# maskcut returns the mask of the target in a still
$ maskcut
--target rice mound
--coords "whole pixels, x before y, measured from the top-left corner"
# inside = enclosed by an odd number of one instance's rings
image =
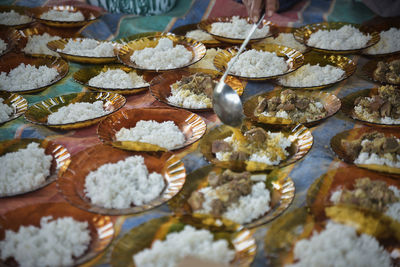
[[[285,266],[297,267],[320,266],[325,266],[340,267],[344,266],[361,267],[391,266],[391,260],[390,255],[379,243],[374,237],[366,234],[358,235],[356,229],[350,226],[335,223],[330,221],[326,226],[325,230],[318,233],[315,231],[310,239],[302,239],[295,244],[294,251],[294,259],[300,262]]]
[[[134,71],[127,73],[120,69],[107,69],[107,71],[103,71],[97,75],[91,78],[88,83],[90,86],[106,88],[113,88],[126,89],[144,87],[149,85],[143,78],[143,77],[139,75]]]
[[[363,120],[370,122],[386,124],[400,124],[400,119],[395,119],[391,117],[387,116],[379,118],[374,118],[373,114],[372,114],[365,108],[361,104],[354,106],[354,112],[356,116]],[[374,101],[372,97],[364,97],[364,99],[372,103]]]
[[[231,74],[247,77],[264,77],[282,74],[288,70],[288,66],[283,57],[279,57],[273,52],[259,51],[252,49],[242,53],[234,64],[231,69]],[[228,64],[232,61],[233,57],[232,59]]]
[[[8,44],[2,39],[0,39],[0,54],[2,54],[7,48]]]
[[[65,217],[54,220],[51,215],[40,219],[40,227],[36,227],[31,225],[27,226],[21,226],[17,232],[10,230],[6,230],[4,240],[0,242],[1,259],[5,260],[9,257],[13,257],[21,266],[39,267],[48,266],[72,266],[75,258],[84,254],[88,247],[91,239],[87,221],[82,222],[75,220],[71,217]]]
[[[29,16],[25,15],[22,15],[18,13],[13,10],[12,10],[8,12],[0,12],[0,24],[12,26],[14,25],[18,25],[28,23],[32,21],[32,20]]]
[[[258,218],[270,210],[270,192],[265,186],[265,182],[259,182],[251,186],[252,188],[251,193],[245,196],[241,196],[237,202],[230,205],[227,210],[223,213],[223,217],[231,220],[237,223],[242,224],[248,223]],[[198,191],[203,193],[205,200],[203,203],[203,208],[195,212],[210,214],[212,211],[212,202],[214,199],[218,199],[217,192],[211,187],[205,187]]]
[[[265,39],[260,42],[262,44],[273,44],[280,45],[292,48],[303,53],[304,52],[306,51],[307,47],[297,41],[294,37],[292,33],[279,33],[279,35],[275,38],[271,37]]]
[[[125,128],[120,129],[115,135],[117,141],[136,141],[148,143],[157,145],[165,148],[169,150],[173,149],[185,143],[185,137],[183,134],[173,121],[166,121],[159,123],[153,120],[145,121],[146,120],[141,120],[137,122],[135,127],[129,129]]]
[[[395,161],[389,158],[384,157],[380,157],[378,154],[374,153],[361,152],[355,160],[354,163],[359,164],[370,164],[385,165],[390,167],[399,168],[400,168],[400,156],[396,154],[397,160]],[[368,140],[364,140],[363,142],[369,142]]]
[[[129,208],[132,204],[138,206],[148,203],[158,197],[162,192],[165,186],[165,183],[162,175],[155,172],[149,173],[142,156],[132,156],[114,163],[104,164],[96,170],[91,172],[86,176],[85,183],[85,194],[93,204],[108,208],[114,208],[118,209]]]
[[[5,72],[0,72],[0,89],[7,91],[24,91],[33,89],[49,85],[52,81],[56,79],[59,74],[55,68],[50,68],[44,65],[37,67],[32,65],[21,63],[19,66],[11,70],[9,73]]]
[[[40,15],[40,18],[45,20],[60,21],[66,21],[70,22],[75,21],[83,21],[86,19],[85,18],[81,11],[56,10],[50,10],[46,12],[45,12]]]
[[[248,161],[260,162],[269,165],[277,165],[286,157],[290,154],[285,150],[291,146],[291,141],[282,134],[284,133],[278,132],[275,133],[268,131],[268,139],[266,142],[271,145],[268,146],[268,150],[259,150],[255,153],[251,154],[250,159],[249,157]],[[218,152],[214,154],[218,160],[223,161],[230,161],[230,156],[232,152]],[[237,151],[239,147],[237,142],[233,139],[233,135],[227,137],[222,140],[228,143],[232,146],[234,151]],[[273,161],[273,155],[276,155],[276,159]]]
[[[2,98],[0,98],[0,123],[7,121],[14,112],[14,108],[13,107],[8,105],[4,103],[4,99]]]
[[[400,50],[400,43],[397,41],[400,40],[400,29],[393,27],[392,26],[389,30],[381,32],[380,35],[380,41],[376,44],[366,49],[365,52],[369,54],[382,54],[395,52]]]
[[[104,109],[102,101],[96,101],[93,103],[82,102],[80,103],[72,103],[66,106],[61,107],[55,112],[50,114],[47,120],[49,124],[63,124],[72,123],[76,122],[83,121],[99,117],[109,114],[111,112]]]
[[[365,47],[371,38],[369,34],[366,35],[356,28],[350,25],[346,25],[337,30],[319,30],[311,34],[309,40],[308,38],[307,44],[311,46],[323,49],[336,50],[344,50],[357,49]]]
[[[13,152],[7,153],[0,157],[1,174],[0,175],[0,194],[9,194],[29,191],[44,183],[46,179],[50,174],[50,167],[53,159],[51,155],[46,155],[44,149],[40,147],[38,143],[32,142],[26,148]]]
[[[47,47],[47,43],[54,40],[58,40],[61,38],[57,36],[52,36],[47,33],[43,33],[42,35],[32,35],[28,37],[27,43],[23,50],[26,54],[43,54],[55,56],[60,56],[55,52],[51,50]]]
[[[331,65],[321,66],[318,64],[315,65],[308,64],[304,65],[294,72],[279,78],[279,82],[284,86],[299,87],[315,86],[324,85],[328,84],[333,83],[339,80],[345,75],[345,71],[337,67]]]
[[[189,225],[185,225],[184,229],[179,232],[173,232],[168,234],[165,240],[156,240],[151,247],[143,250],[132,256],[136,266],[147,267],[151,267],[155,266],[162,267],[172,267],[177,266],[182,259],[188,256],[192,256],[200,259],[207,260],[222,264],[227,265],[235,258],[235,251],[230,249],[229,248],[229,243],[224,239],[214,240],[213,234],[207,230],[204,229],[198,230]]]
[[[131,61],[136,63],[139,66],[146,69],[150,69],[161,70],[178,68],[189,64],[193,57],[192,52],[187,50],[184,45],[173,45],[173,41],[167,38],[161,38],[158,42],[157,46],[153,48],[148,47],[141,50],[135,50],[130,58]]]
[[[67,43],[63,49],[57,49],[57,52],[60,52],[73,55],[89,57],[114,57],[114,47],[112,42],[101,42],[94,39],[84,38],[78,38],[74,40],[70,38]]]
[[[211,24],[211,28],[210,33],[221,36],[231,38],[241,39],[245,39],[251,29],[253,25],[247,22],[246,19],[241,18],[238,16],[233,16],[231,22],[215,22]],[[257,28],[254,32],[251,39],[262,38],[268,35],[270,27],[268,25],[264,25],[261,29]]]
[[[198,29],[196,30],[194,30],[187,32],[185,36],[189,38],[191,38],[200,41],[207,41],[216,40],[211,36],[213,35],[208,34],[208,33]]]
[[[191,91],[186,89],[174,88],[171,85],[171,95],[165,99],[167,100],[167,101],[175,105],[186,108],[198,109],[203,108],[211,108],[212,106],[212,101],[207,95],[203,93],[199,94],[196,94]]]
[[[218,52],[222,51],[222,49],[218,48],[209,48],[211,49],[207,49],[206,54],[201,60],[190,66],[188,67],[191,68],[201,68],[206,69],[217,70],[214,65],[213,63],[214,59]]]

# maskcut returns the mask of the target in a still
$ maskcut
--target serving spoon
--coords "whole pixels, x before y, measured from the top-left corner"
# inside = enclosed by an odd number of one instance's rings
[[[225,124],[235,127],[237,127],[241,125],[244,117],[242,104],[241,100],[239,96],[230,86],[225,83],[225,80],[231,68],[236,61],[238,57],[243,51],[250,40],[254,32],[263,20],[265,16],[264,12],[258,22],[253,25],[250,31],[241,46],[237,53],[229,63],[224,73],[219,82],[214,89],[213,94],[213,109],[216,114],[221,121]]]

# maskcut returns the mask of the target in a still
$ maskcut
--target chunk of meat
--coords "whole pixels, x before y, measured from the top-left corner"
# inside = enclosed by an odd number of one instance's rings
[[[268,102],[268,100],[267,99],[263,97],[259,97],[258,100],[258,104],[255,110],[255,112],[259,114],[260,113],[264,112],[265,108],[266,109]]]
[[[396,138],[392,137],[389,137],[385,139],[385,141],[383,145],[383,149],[384,153],[391,153],[395,152],[399,150],[400,146]]]
[[[304,97],[305,98],[302,98],[297,101],[296,100],[295,106],[300,110],[306,110],[308,108],[310,101],[310,100]]]
[[[221,184],[221,180],[220,175],[219,175],[213,171],[209,173],[208,178],[208,182],[210,186],[214,188]]]
[[[264,143],[268,136],[267,132],[263,129],[259,127],[255,128],[254,128],[246,132],[245,133],[244,135],[248,141],[258,143]]]
[[[378,111],[384,103],[385,102],[384,99],[377,95],[376,95],[372,97],[372,101],[369,106],[369,108],[373,111]]]
[[[383,117],[387,116],[390,117],[391,109],[392,107],[390,102],[386,102],[381,106],[380,111],[380,115]]]
[[[188,200],[188,203],[193,211],[195,211],[201,209],[202,209],[203,201],[204,203],[205,199],[203,193],[196,191],[194,191],[191,195]]]
[[[232,148],[230,144],[222,140],[214,140],[212,144],[212,153],[223,152],[228,152],[232,151]]]
[[[225,209],[224,203],[219,199],[213,199],[211,203],[211,207],[212,209],[211,214],[215,216],[220,216],[224,213]]]
[[[362,148],[360,140],[356,140],[352,141],[342,140],[341,144],[345,151],[348,156],[354,161],[358,156]]]
[[[244,179],[249,179],[251,175],[249,172],[234,172],[228,169],[221,174],[221,184],[224,183],[226,183],[228,181]]]
[[[230,156],[230,160],[233,161],[244,161],[249,159],[250,155],[248,153],[241,151],[233,151]]]

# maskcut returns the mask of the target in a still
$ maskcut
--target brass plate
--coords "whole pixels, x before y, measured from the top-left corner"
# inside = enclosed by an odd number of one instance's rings
[[[6,49],[2,52],[0,53],[0,57],[5,54],[6,54],[14,49],[17,44],[18,44],[20,35],[18,31],[12,28],[3,26],[0,26],[0,39],[2,39],[7,45]]]
[[[232,44],[242,44],[244,40],[245,39],[235,38],[231,38],[218,35],[211,33],[212,24],[216,22],[230,22],[232,21],[232,17],[219,17],[215,18],[211,18],[206,20],[201,21],[198,25],[199,28],[213,36],[215,39],[221,42]],[[249,44],[254,43],[260,41],[265,38],[271,36],[277,32],[276,26],[270,21],[268,21],[264,19],[262,23],[263,26],[268,25],[270,28],[269,32],[266,36],[259,38],[250,39]],[[239,17],[246,20],[249,24],[253,24],[252,23],[249,17]]]
[[[136,72],[139,75],[143,76],[143,79],[149,84],[153,77],[154,76],[149,74],[134,70],[125,66],[121,65],[105,65],[103,66],[96,66],[82,69],[74,73],[73,77],[75,81],[85,86],[90,89],[95,91],[106,92],[112,92],[120,94],[125,95],[133,94],[145,91],[150,87],[148,86],[139,87],[133,88],[117,88],[101,87],[89,86],[89,80],[103,72],[107,71],[109,69],[121,69],[128,73],[132,71]]]
[[[392,179],[382,174],[375,172],[371,172],[367,170],[359,168],[353,165],[348,165],[329,171],[314,181],[307,191],[307,205],[310,209],[311,213],[318,219],[325,218],[325,207],[335,205],[329,200],[333,192],[339,189],[344,189],[353,190],[355,182],[358,179],[367,177],[374,181],[379,180],[385,182],[389,186],[394,186],[400,189],[400,181],[398,180]]]
[[[244,224],[245,227],[250,228],[256,227],[269,222],[280,215],[284,211],[287,209],[292,202],[295,194],[295,187],[292,179],[285,174],[280,169],[269,173],[268,172],[258,173],[256,174],[263,174],[267,175],[267,180],[265,181],[266,187],[271,193],[271,200],[270,204],[271,208],[267,213],[249,223]],[[208,186],[208,182],[207,181],[209,173],[213,171],[220,174],[224,170],[212,165],[208,165],[189,174],[187,178],[187,181],[178,195],[169,202],[169,205],[175,214],[192,214],[192,210],[187,201],[193,192]]]
[[[264,244],[265,255],[272,266],[285,266],[295,263],[293,250],[297,241],[311,237],[314,231],[320,231],[325,228],[326,223],[329,219],[335,222],[351,226],[357,229],[357,232],[374,236],[381,245],[388,245],[399,250],[400,244],[400,223],[393,220],[381,214],[374,213],[363,211],[351,206],[338,205],[326,208],[327,220],[317,220],[309,213],[306,207],[300,208],[283,215],[271,223],[270,227],[265,237]]]
[[[51,85],[55,84],[67,75],[69,70],[69,66],[67,62],[58,57],[49,56],[47,55],[43,55],[40,57],[35,57],[24,56],[24,54],[16,53],[8,53],[2,57],[2,64],[0,64],[0,72],[5,72],[9,73],[13,69],[17,67],[22,63],[33,65],[37,67],[44,65],[50,68],[56,69],[59,75],[51,82],[44,86],[36,88],[25,90],[20,90],[16,91],[12,91],[12,93],[27,94],[34,93],[42,91],[46,89]]]
[[[115,134],[122,128],[130,128],[135,127],[136,123],[141,120],[153,120],[160,123],[166,121],[173,121],[182,132],[186,139],[185,143],[173,149],[176,150],[192,144],[200,139],[204,134],[206,130],[206,124],[202,118],[196,114],[182,109],[162,108],[142,108],[140,109],[134,109],[124,110],[108,117],[99,124],[97,131],[99,139],[104,143],[110,145],[114,145],[115,139]],[[138,142],[122,141],[120,148],[131,149],[128,143],[140,143]],[[134,149],[141,151],[140,146],[139,149]]]
[[[29,16],[27,13],[28,10],[29,9],[23,6],[11,5],[13,6],[0,5],[0,13],[7,12],[11,12],[9,11],[13,10],[21,15],[25,15]],[[21,29],[27,27],[33,21],[31,18],[31,21],[26,23],[14,25],[10,25],[0,24],[2,26],[15,28],[13,29]]]
[[[1,123],[0,124],[1,125],[5,123],[15,119],[19,117],[23,114],[25,113],[28,108],[28,104],[27,100],[23,97],[17,94],[12,93],[3,91],[0,91],[0,98],[4,99],[3,103],[13,108],[13,112],[9,119]]]
[[[310,24],[299,28],[293,33],[296,40],[301,43],[317,51],[327,53],[349,54],[358,52],[375,44],[380,40],[380,36],[377,31],[371,32],[369,28],[363,27],[361,25],[343,22],[323,22],[321,23]],[[324,49],[308,45],[308,41],[311,35],[312,34],[320,30],[337,30],[346,25],[350,25],[360,30],[362,33],[371,35],[371,39],[367,42],[366,46],[356,49],[340,50],[336,50]]]
[[[194,24],[189,24],[178,27],[170,31],[173,33],[177,35],[184,36],[186,36],[187,33],[194,30],[198,30],[199,28],[198,24],[196,23]],[[224,44],[215,39],[213,40],[198,40],[201,42],[208,48],[218,47],[223,45]]]
[[[57,51],[57,49],[63,49],[70,39],[71,39],[75,41],[85,38],[63,38],[65,39],[56,40],[52,41],[47,44],[47,47],[51,50],[58,53],[61,57],[67,60],[79,63],[99,64],[103,64],[116,62],[116,56],[108,57],[92,57],[76,55]],[[120,44],[114,43],[113,42],[114,50],[114,54],[117,49],[119,45]],[[98,41],[99,43],[102,42],[108,42],[106,41]]]
[[[152,71],[159,72],[173,70],[181,69],[189,66],[201,60],[205,56],[206,52],[206,47],[202,43],[192,39],[181,36],[170,34],[155,35],[157,36],[144,37],[132,41],[120,48],[118,54],[118,60],[126,66],[145,71]],[[157,46],[158,42],[162,38],[168,38],[172,40],[174,45],[183,45],[187,49],[192,52],[193,57],[189,63],[181,67],[170,69],[159,69],[161,70],[143,68],[139,66],[135,63],[130,60],[130,58],[134,51],[138,50],[142,50],[145,48],[153,48]]]
[[[229,168],[233,170],[240,171],[246,170],[249,171],[254,171],[271,170],[292,164],[300,160],[308,153],[312,146],[313,142],[313,137],[309,129],[299,123],[297,126],[282,129],[281,131],[292,143],[291,147],[288,149],[289,155],[286,160],[281,161],[281,163],[277,165],[268,165],[263,163],[250,161],[219,161],[211,151],[212,142],[216,140],[221,140],[232,135],[232,131],[229,126],[225,125],[216,126],[208,132],[200,142],[199,148],[204,157],[210,162],[221,168]],[[266,127],[249,121],[245,121],[246,124],[256,125],[259,127]]]
[[[370,97],[378,94],[378,88],[373,88],[369,89],[366,89],[357,91],[346,96],[341,100],[342,102],[342,111],[348,116],[356,121],[370,126],[386,128],[395,128],[399,126],[400,124],[389,124],[377,123],[366,121],[358,117],[354,112],[354,102],[357,97]]]
[[[371,60],[367,62],[367,63],[363,65],[362,70],[366,77],[372,81],[376,83],[382,84],[384,85],[389,84],[393,85],[398,86],[400,85],[400,83],[393,83],[386,81],[388,80],[383,80],[378,78],[374,75],[374,71],[376,70],[378,62],[381,61],[385,61],[383,62],[388,63],[394,60],[398,60],[400,59],[400,55],[396,55],[398,56],[394,56],[387,58],[379,60]]]
[[[144,153],[135,153],[114,148],[110,146],[100,144],[93,146],[74,155],[71,159],[71,163],[67,168],[63,168],[59,175],[57,182],[57,187],[67,201],[71,204],[79,208],[90,212],[102,214],[115,215],[130,214],[142,212],[156,207],[164,203],[169,200],[179,192],[185,182],[186,172],[182,161],[171,153],[154,154]],[[146,165],[150,173],[155,172],[159,173],[163,176],[166,185],[161,195],[150,202],[141,206],[131,206],[130,208],[118,209],[107,208],[95,205],[90,200],[84,193],[86,176],[92,171],[96,170],[101,166],[108,163],[115,163],[128,157],[138,155],[143,156]]]
[[[288,70],[284,73],[271,76],[261,77],[249,77],[237,75],[231,73],[229,74],[233,76],[242,79],[253,81],[261,81],[276,78],[280,76],[285,75],[294,71],[303,65],[304,58],[303,54],[294,49],[287,47],[277,45],[269,44],[257,44],[252,46],[254,49],[268,52],[272,52],[276,53],[280,57],[284,57],[288,67]],[[215,57],[213,62],[215,66],[219,71],[224,72],[227,68],[229,61],[238,53],[238,48],[234,47],[223,50],[217,53]]]
[[[243,105],[244,114],[249,118],[254,121],[265,124],[277,125],[284,126],[293,125],[299,123],[291,120],[282,118],[274,117],[268,117],[264,116],[262,117],[255,115],[255,110],[258,104],[258,97],[261,96],[265,98],[271,99],[272,97],[279,96],[284,89],[280,90],[275,90],[258,95],[252,97],[247,100]],[[309,122],[302,123],[307,127],[311,127],[316,125],[322,122],[328,118],[336,114],[339,110],[341,106],[341,102],[335,95],[328,93],[321,92],[303,91],[298,91],[295,93],[299,96],[304,96],[308,98],[313,98],[321,102],[327,112],[326,116],[318,120]]]
[[[304,65],[308,64],[312,65],[316,65],[318,64],[323,67],[323,66],[330,65],[342,69],[345,73],[339,80],[328,84],[324,84],[315,86],[305,87],[298,87],[282,85],[278,79],[274,80],[275,83],[286,88],[300,89],[317,90],[332,86],[338,83],[347,79],[355,73],[357,66],[355,62],[349,58],[341,55],[335,55],[323,54],[315,52],[309,52],[304,54]]]
[[[186,108],[169,102],[167,99],[171,94],[171,85],[181,80],[184,76],[189,76],[196,73],[204,73],[212,76],[217,83],[223,74],[214,70],[209,69],[191,68],[188,69],[175,71],[173,72],[167,72],[160,75],[156,77],[151,81],[150,88],[150,93],[159,101],[174,107],[187,109],[195,112],[202,111],[211,111],[213,107],[209,108]],[[239,96],[243,94],[244,86],[240,80],[232,76],[227,76],[225,82],[234,89]]]
[[[0,142],[0,157],[10,152],[15,152],[21,149],[26,148],[29,144],[33,142],[38,143],[41,148],[45,149],[45,154],[53,156],[52,162],[50,168],[50,175],[47,177],[45,182],[34,188],[32,190],[26,191],[17,192],[9,194],[0,194],[0,198],[4,197],[8,197],[15,196],[35,191],[40,189],[48,185],[56,180],[60,169],[64,168],[68,166],[69,162],[70,155],[66,148],[60,145],[48,140],[36,139],[14,139],[10,140],[7,140]],[[25,171],[31,171],[30,169]]]
[[[117,111],[125,105],[126,101],[125,97],[111,92],[106,93],[100,92],[96,93],[92,92],[86,93],[74,93],[60,96],[44,100],[29,107],[25,114],[25,118],[30,122],[36,124],[58,129],[67,130],[81,128],[95,124],[113,113]],[[103,101],[104,109],[112,112],[109,114],[91,119],[72,123],[60,124],[48,124],[47,119],[51,113],[55,113],[59,109],[70,104],[83,102],[93,103],[97,101]]]
[[[53,6],[47,6],[31,8],[29,11],[30,15],[38,21],[43,24],[53,27],[67,28],[74,27],[81,27],[93,22],[97,20],[103,14],[98,7],[92,6],[84,6],[62,5],[57,5]],[[62,11],[66,10],[70,12],[76,12],[80,11],[84,16],[85,19],[82,21],[60,21],[44,19],[39,17],[44,13],[51,10]]]
[[[146,248],[150,248],[154,240],[164,240],[168,233],[182,231],[185,225],[190,225],[198,229],[205,229],[210,231],[214,236],[214,240],[223,239],[227,240],[231,248],[237,252],[231,266],[250,266],[254,259],[256,252],[256,243],[249,230],[240,225],[236,224],[231,221],[223,219],[217,219],[204,215],[196,215],[193,217],[186,215],[181,216],[169,216],[153,219],[134,228],[117,241],[113,249],[111,256],[111,266],[116,267],[131,267],[135,266],[133,259],[134,255]]]
[[[332,149],[336,154],[339,158],[347,163],[354,164],[359,167],[375,171],[387,173],[391,174],[400,175],[400,169],[398,168],[390,167],[385,165],[367,164],[355,164],[351,157],[347,153],[342,144],[342,140],[352,141],[358,139],[365,133],[376,131],[381,132],[387,136],[395,136],[396,138],[400,138],[400,134],[397,129],[393,128],[393,129],[389,128],[385,129],[379,129],[367,127],[360,128],[355,128],[351,130],[341,132],[337,134],[331,139],[330,144]]]
[[[114,237],[114,224],[109,216],[104,216],[83,211],[72,206],[66,203],[56,203],[44,203],[29,205],[9,211],[0,217],[0,240],[4,239],[6,230],[18,231],[21,226],[27,226],[32,225],[40,228],[40,218],[47,216],[51,216],[56,219],[69,216],[78,221],[87,221],[91,239],[91,240],[88,248],[83,255],[77,258],[73,257],[74,261],[74,265],[79,265],[85,263],[99,254],[108,247]],[[1,263],[10,266],[17,266],[17,263],[13,258]]]

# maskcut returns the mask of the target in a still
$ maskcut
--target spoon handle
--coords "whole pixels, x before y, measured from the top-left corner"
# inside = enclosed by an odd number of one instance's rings
[[[228,66],[223,75],[221,78],[221,81],[225,81],[226,78],[231,68],[236,61],[238,57],[243,51],[247,45],[251,38],[254,32],[263,20],[265,16],[265,12],[264,12],[257,23],[253,25],[246,38],[243,42],[237,53],[234,57],[228,64]]]

